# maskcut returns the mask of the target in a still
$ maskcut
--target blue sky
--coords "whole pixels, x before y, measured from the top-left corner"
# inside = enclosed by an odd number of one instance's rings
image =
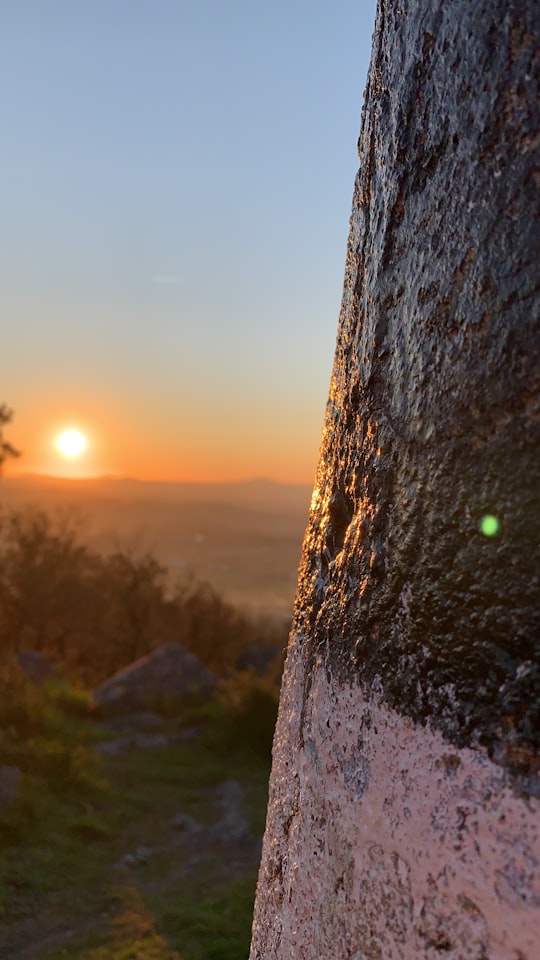
[[[375,0],[232,2],[172,0],[8,0],[0,6],[0,107],[3,128],[0,305],[4,331],[2,400],[16,410],[10,436],[25,452],[16,469],[62,472],[53,455],[52,435],[64,425],[79,425],[91,439],[85,470],[172,479],[236,479],[260,475],[310,484],[314,473],[336,335],[353,182],[358,162],[356,147],[375,13]]]

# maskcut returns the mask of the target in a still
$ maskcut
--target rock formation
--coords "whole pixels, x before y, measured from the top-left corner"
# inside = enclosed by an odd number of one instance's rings
[[[539,70],[540,8],[535,0],[379,0],[359,144],[360,166],[354,192],[341,316],[319,466],[306,536],[275,740],[268,815],[254,920],[251,960],[432,960],[535,960],[540,939],[540,712],[538,519],[539,379],[538,283],[540,156]]]
[[[144,708],[148,704],[169,698],[190,695],[212,690],[215,686],[215,678],[196,656],[177,643],[171,642],[164,644],[148,655],[139,659],[107,679],[93,691],[93,703],[101,712],[118,713]]]

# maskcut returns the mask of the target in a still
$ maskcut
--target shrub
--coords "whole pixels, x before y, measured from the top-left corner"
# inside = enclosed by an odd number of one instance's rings
[[[253,671],[241,671],[219,683],[218,699],[225,711],[226,718],[223,733],[229,743],[246,749],[265,759],[270,758],[279,699],[279,688],[273,679],[266,677],[257,677]]]
[[[100,759],[90,747],[96,735],[95,730],[85,720],[90,710],[88,696],[80,691],[57,683],[38,686],[29,682],[20,669],[11,664],[4,664],[0,671],[0,766],[15,766],[23,773],[23,785],[17,810],[1,810],[1,818],[7,823],[22,812],[31,819],[33,812],[50,795],[64,795],[67,791],[100,792],[103,786]]]
[[[137,554],[117,552],[105,557],[80,544],[76,528],[62,517],[54,518],[39,510],[26,510],[3,518],[0,541],[0,657],[31,649],[43,653],[55,663],[63,676],[83,685],[93,686],[165,642],[178,641],[196,655],[217,675],[224,676],[234,668],[242,652],[256,646],[284,647],[288,625],[261,618],[255,619],[224,600],[212,586],[188,576],[171,592],[167,587],[167,570],[149,553]]]

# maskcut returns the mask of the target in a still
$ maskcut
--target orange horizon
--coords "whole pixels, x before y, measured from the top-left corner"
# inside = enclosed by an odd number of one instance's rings
[[[169,483],[238,483],[258,478],[267,478],[277,483],[313,486],[319,441],[313,430],[297,435],[283,429],[284,411],[280,409],[265,417],[255,410],[247,410],[242,419],[230,420],[227,433],[200,411],[198,417],[189,411],[175,421],[175,410],[166,421],[149,412],[113,410],[100,411],[92,404],[64,405],[57,401],[45,407],[41,406],[37,415],[30,409],[16,409],[11,423],[5,429],[3,437],[21,451],[20,458],[6,460],[3,473],[13,477],[34,474],[62,479],[92,479],[106,476]],[[57,447],[58,435],[69,429],[81,430],[87,441],[86,449],[74,460],[62,456]]]
[[[267,475],[252,475],[240,476],[234,479],[218,477],[210,479],[190,478],[186,479],[185,477],[167,478],[160,476],[143,477],[127,473],[105,473],[71,475],[41,471],[27,470],[15,470],[4,467],[2,479],[23,480],[27,479],[65,481],[74,483],[91,481],[108,480],[142,483],[171,484],[216,485],[260,483],[266,483],[284,486],[293,486],[313,488],[314,480],[283,480]]]

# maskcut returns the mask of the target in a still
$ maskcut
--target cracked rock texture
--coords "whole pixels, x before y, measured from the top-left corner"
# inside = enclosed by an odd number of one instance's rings
[[[540,6],[536,0],[379,0],[359,144],[360,166],[354,192],[341,316],[319,466],[302,559],[294,621],[275,742],[267,827],[255,913],[251,960],[436,958],[463,960],[532,960],[540,938],[539,846],[540,628],[538,544],[539,355],[540,143]],[[484,517],[496,517],[494,537],[481,532]]]

